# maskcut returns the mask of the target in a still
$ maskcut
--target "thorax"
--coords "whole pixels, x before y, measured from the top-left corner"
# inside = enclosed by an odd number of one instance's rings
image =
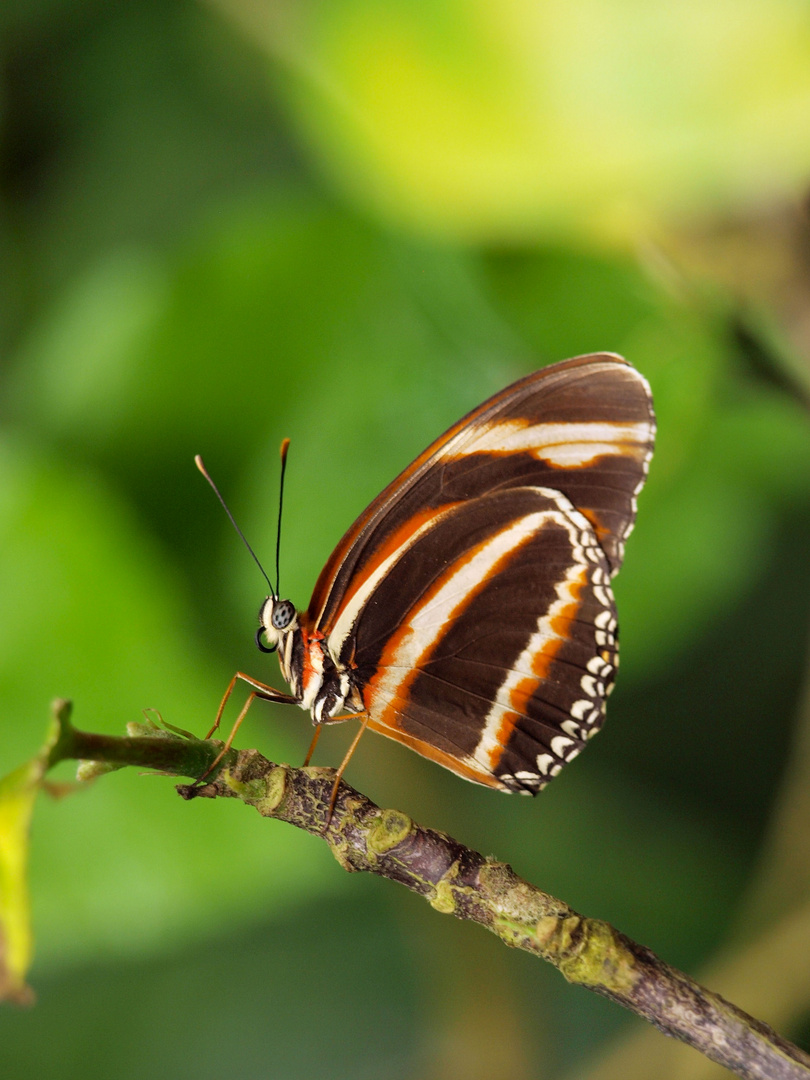
[[[279,648],[279,662],[282,674],[302,708],[311,712],[314,724],[325,724],[337,721],[343,713],[359,713],[364,708],[360,692],[352,677],[352,669],[338,663],[329,651],[326,637],[319,630],[311,630],[305,625],[298,625],[284,637]]]

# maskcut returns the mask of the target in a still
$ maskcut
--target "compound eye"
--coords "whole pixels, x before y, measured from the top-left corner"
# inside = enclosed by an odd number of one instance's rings
[[[265,632],[264,627],[259,626],[255,638],[258,649],[265,653],[271,653],[275,652],[278,646],[277,643],[270,647],[264,644],[262,640],[262,636]]]
[[[295,617],[296,611],[294,606],[290,600],[284,600],[274,604],[271,618],[272,626],[277,630],[284,630],[289,626]]]

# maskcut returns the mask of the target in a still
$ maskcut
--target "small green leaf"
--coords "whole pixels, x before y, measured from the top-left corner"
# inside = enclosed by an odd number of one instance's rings
[[[22,1004],[32,1004],[34,994],[24,981],[31,962],[33,947],[31,927],[28,868],[30,826],[34,803],[43,785],[43,779],[58,745],[70,730],[71,703],[58,698],[53,704],[53,719],[45,742],[37,756],[0,779],[0,999]]]
[[[28,880],[28,857],[30,824],[34,801],[39,791],[43,774],[43,759],[41,755],[0,779],[0,1000],[8,1000],[23,1004],[32,1001],[32,992],[24,981],[32,956],[32,942]]]

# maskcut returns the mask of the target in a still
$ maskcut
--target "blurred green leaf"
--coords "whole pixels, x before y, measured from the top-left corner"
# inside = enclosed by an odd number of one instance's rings
[[[642,503],[644,519],[629,543],[628,565],[615,585],[620,615],[624,676],[628,669],[649,674],[671,662],[673,651],[681,651],[707,634],[735,598],[753,582],[766,555],[769,532],[765,505],[753,506],[747,490],[729,485],[716,461],[710,459],[683,473],[678,483],[669,487],[666,498]]]
[[[161,261],[144,250],[118,250],[80,276],[41,319],[27,339],[19,359],[18,375],[10,395],[14,407],[30,421],[34,420],[56,439],[74,431],[85,441],[102,445],[115,437],[130,408],[131,398],[138,384],[143,353],[150,345],[150,335],[166,301],[167,283]]]
[[[733,19],[724,0],[707,0],[671,8],[649,5],[640,0],[536,3],[524,0],[489,6],[459,0],[443,5],[403,2],[381,5],[362,0],[296,5],[247,4],[242,0],[218,0],[218,5],[288,69],[292,76],[282,84],[294,120],[316,159],[347,193],[386,219],[427,232],[476,242],[555,235],[598,235],[633,241],[668,218],[785,194],[805,180],[810,159],[804,123],[810,98],[810,30],[803,5],[787,0],[747,0],[735,7]]]
[[[28,858],[30,822],[42,775],[42,760],[35,759],[0,779],[0,1000],[10,1000],[20,1003],[30,1000],[31,993],[25,981],[33,950],[30,921],[30,902],[28,882]]]

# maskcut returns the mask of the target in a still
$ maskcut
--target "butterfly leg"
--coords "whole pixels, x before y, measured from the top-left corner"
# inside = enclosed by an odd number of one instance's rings
[[[198,779],[197,783],[201,783],[216,767],[231,747],[235,737],[251,705],[256,698],[290,704],[298,704],[298,699],[278,691],[274,688],[260,682],[241,672],[237,672],[231,680],[222,699],[216,715],[214,723],[206,736],[206,740],[210,738],[220,725],[222,714],[238,680],[242,680],[253,688],[238,716],[222,749],[205,773]]]
[[[322,729],[328,724],[333,724],[345,722],[346,720],[355,718],[358,714],[356,711],[333,717],[323,719],[315,724],[315,731],[304,761],[302,767],[305,768],[309,765],[320,737]]]
[[[234,739],[251,705],[255,699],[261,695],[257,692],[253,690],[248,697],[242,709],[236,719],[233,725],[230,733],[222,749],[202,776],[198,778],[197,783],[201,783],[213,772],[230,749]],[[212,730],[216,729],[218,722]]]
[[[312,757],[319,739],[323,726],[322,724],[317,724],[307,753],[302,766],[304,769],[308,766]]]
[[[219,727],[224,710],[238,680],[244,681],[256,691],[249,700],[258,697],[268,700],[289,704],[299,704],[298,699],[292,697],[256,680],[242,672],[237,672],[231,680],[219,705],[214,723],[205,737],[207,741]],[[229,747],[233,736],[232,731]]]
[[[343,760],[337,770],[330,800],[326,822],[324,828],[324,834],[328,831],[336,802],[339,786],[344,772],[359,743],[360,739],[367,729],[368,724],[370,719],[369,714],[365,714],[361,721],[361,725],[356,734],[345,755]]]
[[[223,712],[237,681],[239,677],[239,672],[233,676],[230,682],[221,701],[215,717],[215,721],[205,737],[206,740],[210,739],[216,730],[218,730]]]

